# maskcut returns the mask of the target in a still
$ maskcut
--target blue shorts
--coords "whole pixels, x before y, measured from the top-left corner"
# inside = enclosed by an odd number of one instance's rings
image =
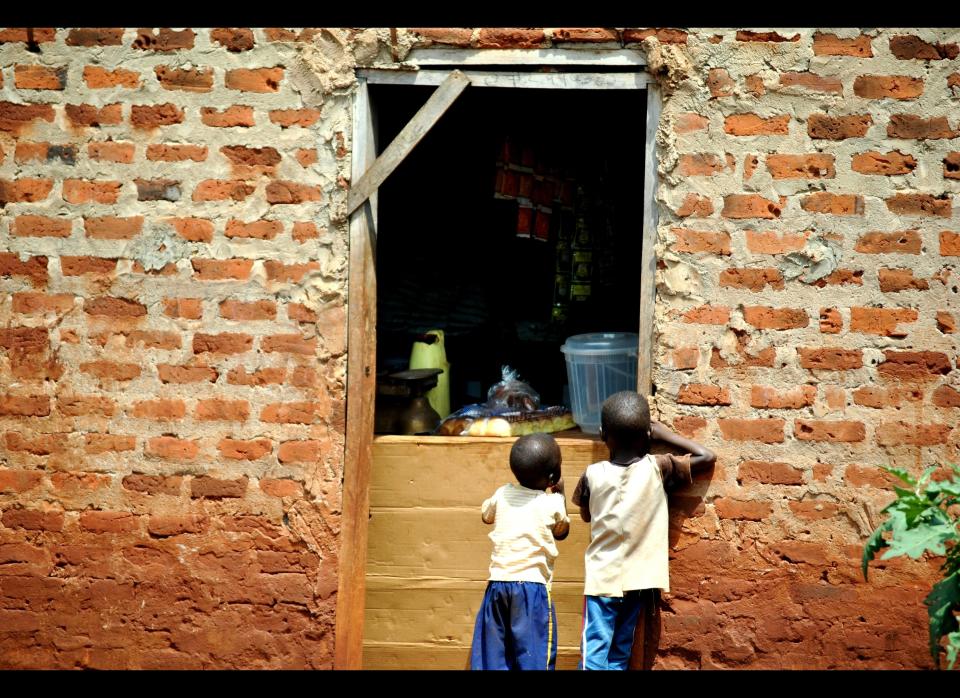
[[[581,642],[581,661],[578,668],[584,669],[617,670],[627,670],[636,627],[643,602],[640,589],[625,592],[623,597],[585,596],[582,637]]]
[[[470,669],[478,670],[554,670],[557,650],[556,612],[547,587],[544,583],[489,581],[482,604],[477,616],[471,651]]]

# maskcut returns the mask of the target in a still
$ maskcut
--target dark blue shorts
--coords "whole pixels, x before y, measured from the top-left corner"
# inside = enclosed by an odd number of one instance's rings
[[[643,604],[642,592],[638,590],[626,591],[623,597],[585,596],[582,637],[580,669],[627,670],[630,659],[635,630]]]
[[[489,581],[476,622],[471,651],[471,670],[555,670],[557,647],[556,612],[547,587],[544,583]]]

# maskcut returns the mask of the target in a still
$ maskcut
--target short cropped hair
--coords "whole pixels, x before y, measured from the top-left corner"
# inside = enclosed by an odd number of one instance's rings
[[[511,470],[518,481],[523,486],[533,488],[545,479],[549,479],[552,470],[560,461],[560,450],[554,438],[548,434],[542,433],[536,433],[519,437],[510,450],[509,462]]]
[[[611,437],[620,444],[629,444],[648,441],[648,437],[650,426],[650,413],[648,401],[644,396],[632,391],[621,391],[611,396],[604,401],[601,411],[601,426],[606,436]]]

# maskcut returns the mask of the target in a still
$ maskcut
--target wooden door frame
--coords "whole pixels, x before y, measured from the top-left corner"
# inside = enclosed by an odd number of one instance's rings
[[[642,225],[640,332],[638,352],[638,390],[648,395],[651,387],[655,292],[655,248],[658,213],[655,197],[658,182],[655,139],[663,103],[658,84],[647,75],[642,52],[630,50],[541,49],[537,50],[473,50],[423,49],[412,52],[410,60],[421,70],[359,70],[353,105],[351,182],[358,183],[377,158],[373,112],[368,84],[406,84],[439,85],[452,70],[462,69],[476,86],[573,89],[647,89],[645,144],[644,211]],[[349,216],[347,406],[338,587],[336,614],[334,669],[361,669],[362,665],[369,492],[372,457],[376,362],[376,288],[375,259],[377,196],[375,192]],[[513,66],[583,66],[584,73],[539,73],[487,70],[486,66]],[[627,73],[603,71],[608,66],[629,66],[636,70]],[[475,64],[485,69],[470,70]]]

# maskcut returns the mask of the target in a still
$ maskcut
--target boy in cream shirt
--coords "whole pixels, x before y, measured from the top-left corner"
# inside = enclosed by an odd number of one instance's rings
[[[510,467],[519,484],[508,484],[501,487],[482,504],[481,515],[485,524],[496,524],[490,537],[494,544],[489,571],[488,585],[477,617],[471,652],[471,669],[554,669],[557,649],[556,612],[550,594],[554,563],[558,553],[555,542],[567,537],[569,530],[561,471],[561,453],[556,441],[548,434],[532,434],[518,439],[510,451]]]
[[[604,402],[601,413],[601,437],[609,449],[609,459],[588,466],[572,496],[573,503],[579,506],[582,520],[591,523],[591,540],[585,552],[585,600],[581,645],[582,669],[627,669],[644,590],[651,589],[669,591],[667,490],[675,485],[691,482],[691,468],[706,467],[715,462],[715,455],[700,444],[677,435],[658,422],[651,423],[648,402],[636,392],[625,391],[613,395]],[[652,440],[659,440],[688,452],[688,456],[654,455],[649,452]]]

